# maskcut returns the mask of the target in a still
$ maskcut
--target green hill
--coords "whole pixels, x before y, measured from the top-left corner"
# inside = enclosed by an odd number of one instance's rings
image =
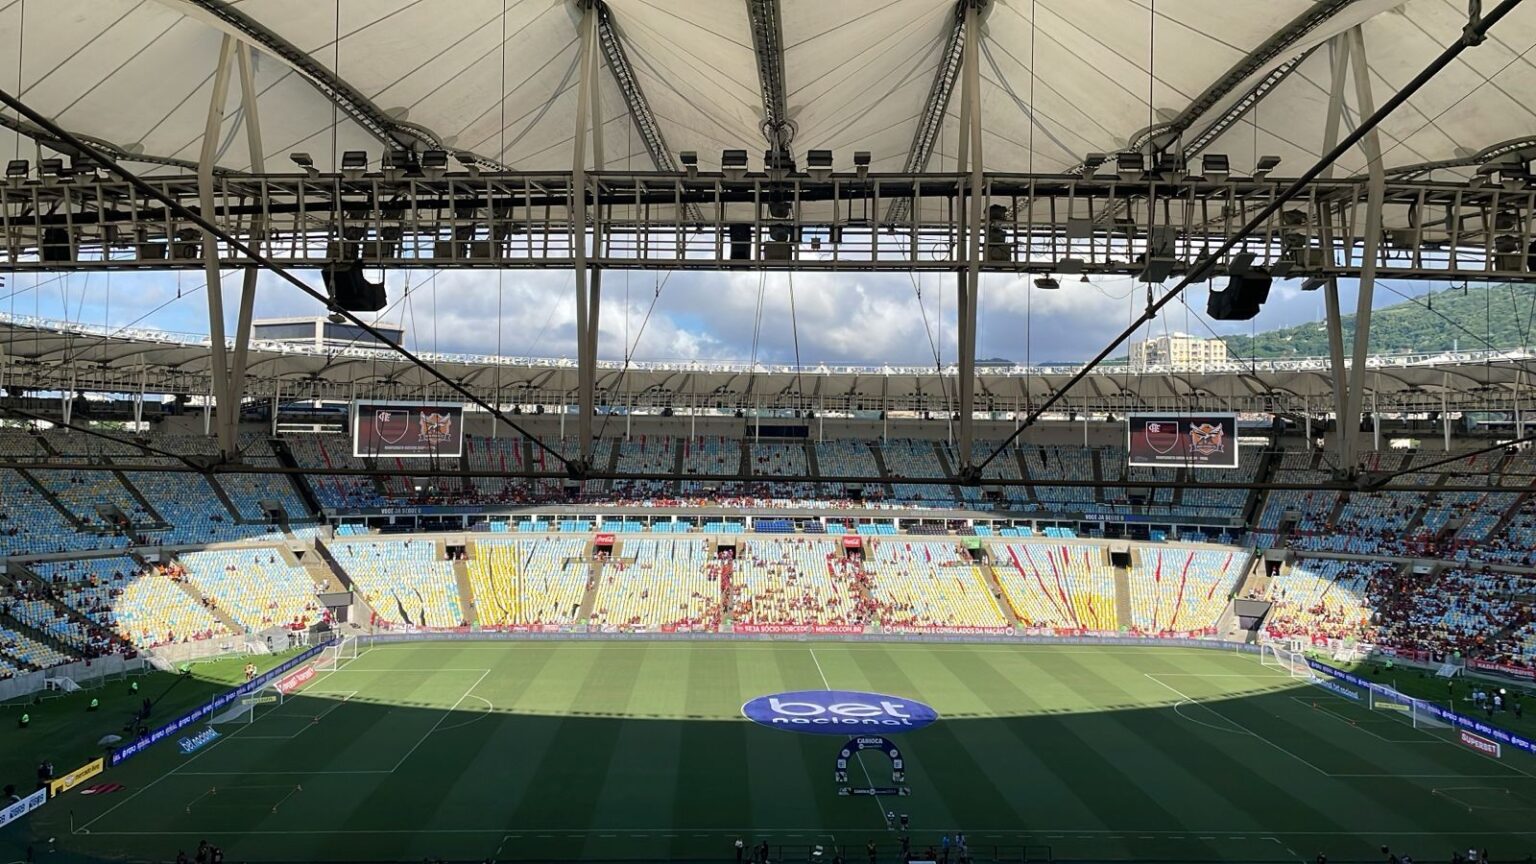
[[[1517,348],[1536,343],[1536,327],[1532,323],[1536,285],[1495,284],[1483,287],[1453,288],[1375,310],[1371,320],[1369,353],[1378,354],[1449,351],[1458,346],[1462,350],[1503,349]],[[1327,334],[1320,321],[1246,336],[1242,335],[1224,337],[1235,357],[1269,359],[1328,355]],[[1345,350],[1349,351],[1353,341],[1355,315],[1344,316]]]

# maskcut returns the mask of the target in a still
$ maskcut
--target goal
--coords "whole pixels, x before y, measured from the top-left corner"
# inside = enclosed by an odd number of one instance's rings
[[[352,636],[342,636],[339,640],[322,650],[315,664],[316,669],[322,671],[334,671],[346,662],[357,659],[358,649],[356,637]]]
[[[1313,677],[1313,673],[1308,666],[1301,652],[1299,642],[1292,642],[1290,648],[1271,641],[1260,644],[1260,656],[1262,665],[1284,671],[1291,677],[1303,679]]]
[[[1385,711],[1415,728],[1428,730],[1449,728],[1449,724],[1435,716],[1428,709],[1424,700],[1414,698],[1391,689],[1383,687],[1369,689],[1369,708],[1374,711]]]

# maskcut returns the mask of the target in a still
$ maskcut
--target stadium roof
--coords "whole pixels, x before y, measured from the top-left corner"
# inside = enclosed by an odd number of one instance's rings
[[[234,35],[256,47],[253,72],[269,170],[295,150],[310,153],[323,171],[345,150],[366,150],[375,163],[388,146],[435,147],[472,153],[486,163],[521,171],[569,169],[576,115],[579,5],[571,0],[230,0],[6,0],[0,3],[0,45],[16,52],[0,83],[68,130],[100,143],[141,170],[174,171],[196,165],[222,36]],[[988,0],[981,21],[981,109],[987,172],[1069,172],[1090,152],[1113,153],[1159,134],[1180,137],[1184,149],[1229,154],[1234,172],[1251,172],[1258,156],[1280,156],[1284,173],[1300,173],[1322,150],[1330,79],[1327,40],[1361,24],[1378,105],[1420,71],[1425,60],[1458,38],[1467,22],[1467,3],[1448,0]],[[598,97],[608,167],[643,171],[681,151],[697,151],[701,168],[715,169],[722,149],[763,150],[765,118],[783,110],[798,158],[811,148],[871,152],[873,171],[950,169],[958,149],[958,99],[936,98],[954,84],[957,0],[609,0],[601,9],[605,66]],[[1388,169],[1452,160],[1467,163],[1486,148],[1531,136],[1536,112],[1536,64],[1525,56],[1536,43],[1536,4],[1525,4],[1494,29],[1483,48],[1463,55],[1381,126]],[[243,130],[226,122],[216,159],[220,169],[242,173],[252,168]],[[1340,174],[1362,172],[1366,161],[1357,148],[1339,161]],[[230,87],[226,115],[241,121],[240,88]],[[1346,129],[1359,117],[1346,93]]]

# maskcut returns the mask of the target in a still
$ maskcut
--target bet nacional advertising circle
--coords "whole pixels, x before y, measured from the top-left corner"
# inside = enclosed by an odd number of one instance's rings
[[[939,720],[938,711],[923,703],[909,698],[858,691],[832,690],[807,690],[760,696],[745,703],[741,710],[744,717],[759,725],[774,729],[811,734],[842,735],[874,733],[887,734],[915,731]]]

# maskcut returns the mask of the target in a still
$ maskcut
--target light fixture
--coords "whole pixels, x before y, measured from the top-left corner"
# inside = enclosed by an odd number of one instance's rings
[[[1277,167],[1281,161],[1280,157],[1272,155],[1266,155],[1260,157],[1256,165],[1254,176],[1257,180],[1264,178]]]
[[[870,151],[855,151],[853,155],[853,161],[855,166],[856,172],[860,178],[866,177],[868,175],[871,163],[871,155]]]
[[[1082,174],[1085,179],[1092,179],[1097,169],[1103,166],[1108,159],[1107,154],[1096,152],[1086,154],[1082,164],[1083,168]]]
[[[18,184],[26,179],[29,172],[30,164],[28,160],[21,159],[7,161],[5,176],[7,180],[14,184]]]
[[[732,179],[741,179],[747,172],[748,162],[747,151],[743,149],[730,149],[722,151],[720,164],[723,174]]]
[[[1036,288],[1044,290],[1055,290],[1060,288],[1060,283],[1054,278],[1050,276],[1045,276],[1034,279],[1034,284]]]
[[[1303,281],[1301,288],[1302,291],[1314,291],[1324,286],[1328,280],[1319,276],[1312,276]]]
[[[826,149],[807,151],[806,164],[808,173],[815,179],[825,179],[832,173],[833,165],[833,151]]]
[[[59,158],[40,159],[38,166],[38,176],[46,181],[53,180],[65,183],[68,179],[68,173],[63,159]]]
[[[435,149],[424,151],[420,156],[420,166],[425,175],[432,179],[439,179],[446,173],[448,165],[448,154],[446,150]]]
[[[306,174],[311,179],[319,177],[319,173],[314,164],[314,161],[310,153],[301,151],[289,153],[290,160]]]
[[[360,176],[367,170],[368,160],[366,152],[362,151],[345,151],[342,156],[341,168],[343,175],[353,179]]]
[[[469,151],[455,151],[453,154],[455,160],[468,172],[471,177],[478,177],[480,173],[479,159],[475,154]]]
[[[690,178],[696,177],[698,173],[698,155],[696,151],[683,151],[679,153],[679,161]]]
[[[1122,151],[1116,155],[1117,174],[1123,179],[1137,180],[1145,175],[1145,155],[1139,151]]]
[[[1225,181],[1230,175],[1230,160],[1226,154],[1204,154],[1202,158],[1202,173],[1209,181],[1221,183]]]

